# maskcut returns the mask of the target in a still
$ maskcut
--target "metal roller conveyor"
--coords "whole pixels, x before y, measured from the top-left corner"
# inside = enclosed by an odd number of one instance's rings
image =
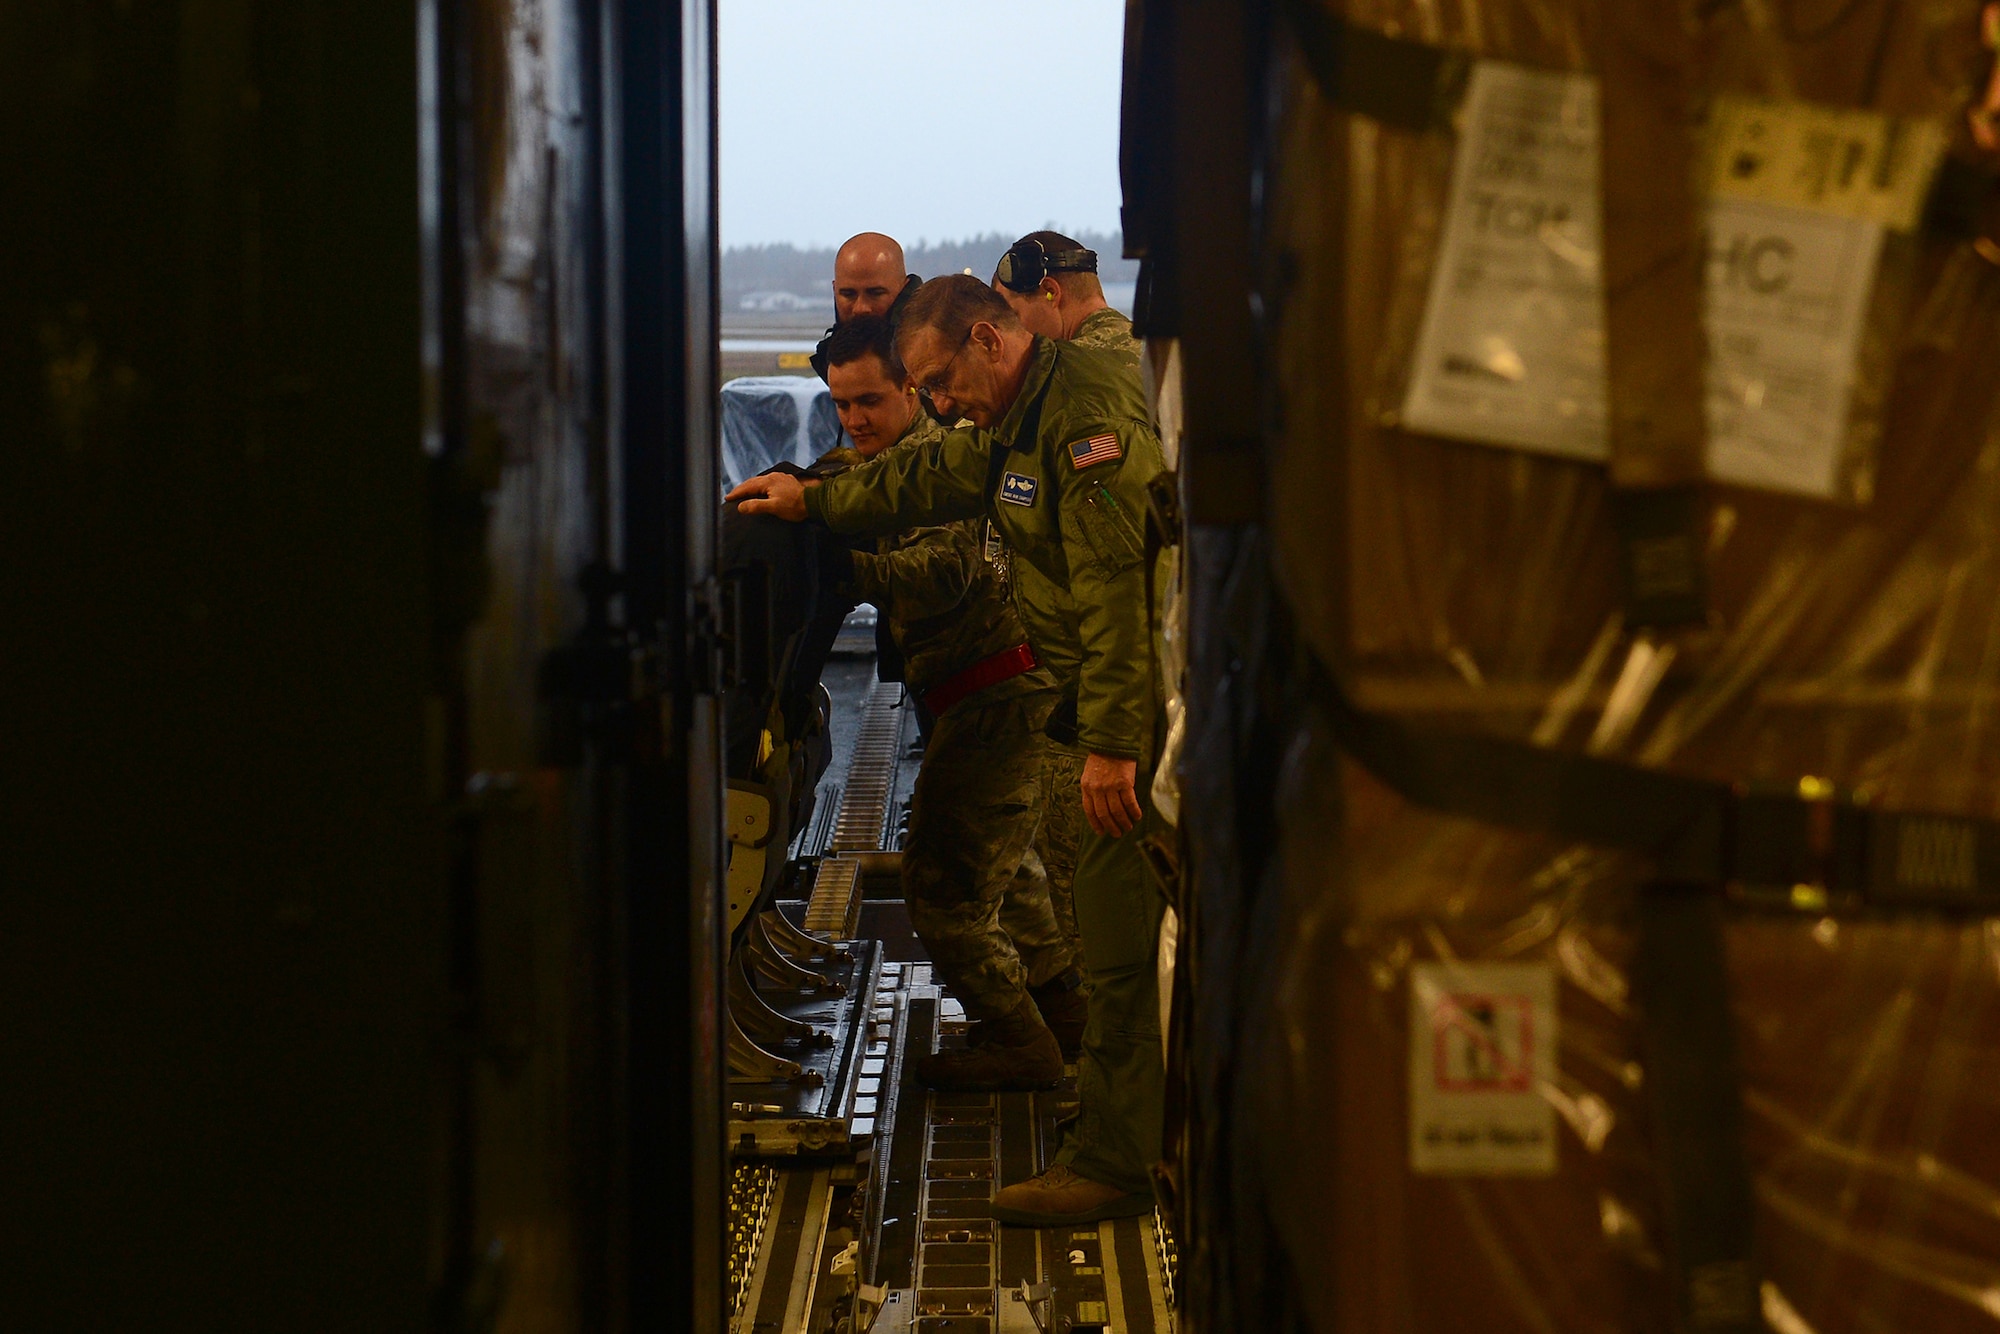
[[[732,1329],[743,1334],[1033,1334],[1166,1334],[1174,1328],[1175,1244],[1157,1216],[1049,1230],[1001,1227],[988,1215],[993,1190],[1046,1166],[1059,1142],[1058,1119],[1074,1111],[1074,1083],[1046,1093],[933,1094],[907,1075],[908,1058],[966,1040],[963,1010],[923,962],[891,962],[876,932],[915,946],[898,902],[870,898],[863,886],[892,884],[900,854],[885,846],[911,785],[901,750],[915,723],[901,687],[871,682],[836,694],[836,718],[854,727],[849,763],[821,788],[839,794],[839,807],[816,860],[806,856],[802,919],[768,908],[750,926],[739,984],[759,1038],[785,1024],[766,1055],[802,1064],[796,1077],[732,1083],[731,1141],[740,1160],[774,1168],[770,1212]],[[799,1026],[828,1034],[830,1047],[799,1040]],[[807,978],[825,978],[832,990],[812,993]]]

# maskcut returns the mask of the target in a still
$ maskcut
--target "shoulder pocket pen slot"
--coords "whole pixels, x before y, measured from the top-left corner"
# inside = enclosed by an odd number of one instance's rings
[[[1103,484],[1099,483],[1088,492],[1079,511],[1082,533],[1100,570],[1107,576],[1119,574],[1137,564],[1142,557],[1142,543],[1131,514]]]

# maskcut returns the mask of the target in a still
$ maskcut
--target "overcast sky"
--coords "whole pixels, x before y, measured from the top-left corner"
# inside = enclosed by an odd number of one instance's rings
[[[819,0],[719,0],[721,241],[724,247],[757,243],[834,244],[861,230],[880,230],[907,241],[1030,231],[1052,223],[1063,229],[1115,231],[1118,225],[1117,155],[1123,0]]]

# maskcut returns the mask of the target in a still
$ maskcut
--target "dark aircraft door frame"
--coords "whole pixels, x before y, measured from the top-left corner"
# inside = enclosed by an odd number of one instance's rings
[[[596,428],[585,445],[592,538],[559,576],[581,596],[582,626],[542,660],[540,733],[558,738],[544,762],[570,770],[592,814],[572,875],[598,930],[576,981],[597,997],[572,1052],[579,1120],[568,1162],[500,1162],[521,1148],[496,1141],[484,1126],[469,1055],[460,1058],[448,1089],[440,1328],[482,1324],[503,1301],[482,1184],[494,1172],[575,1170],[577,1314],[584,1334],[710,1334],[723,1328],[726,1263],[720,974],[723,962],[719,642],[714,631],[716,310],[715,66],[713,0],[576,0],[576,49],[544,58],[580,61],[582,168],[596,183],[582,238],[592,346],[580,360],[597,369]],[[471,452],[477,390],[468,384],[466,246],[477,243],[473,176],[496,145],[474,135],[476,47],[509,18],[504,0],[429,0],[421,8],[427,87],[425,114],[426,362],[435,370],[434,426],[425,447],[443,475]],[[450,869],[454,990],[477,1038],[482,878],[500,873],[462,839]],[[462,678],[445,690],[460,715],[466,693]],[[501,120],[481,127],[486,138],[507,132]]]
[[[609,114],[607,206],[614,517],[625,623],[633,632],[655,712],[635,720],[639,743],[627,772],[623,816],[625,933],[624,1168],[612,1260],[623,1311],[612,1313],[612,1328],[640,1331],[720,1331],[725,1317],[723,1078],[719,985],[723,958],[719,645],[714,630],[716,479],[716,102],[713,0],[609,0],[604,45]],[[643,737],[656,716],[660,743],[649,748]]]
[[[0,6],[0,148],[11,204],[0,219],[0,521],[5,801],[0,803],[0,1299],[5,1329],[481,1331],[535,1327],[585,1334],[719,1331],[724,1301],[718,653],[712,614],[716,312],[714,0],[33,0]]]

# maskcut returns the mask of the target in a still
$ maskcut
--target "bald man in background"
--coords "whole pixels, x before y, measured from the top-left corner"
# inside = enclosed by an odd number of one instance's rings
[[[836,252],[833,286],[835,309],[835,323],[825,331],[810,360],[814,371],[824,381],[827,377],[827,342],[835,328],[858,316],[872,315],[891,319],[902,300],[920,284],[921,278],[907,272],[903,249],[894,238],[876,232],[864,232],[847,239]]]

